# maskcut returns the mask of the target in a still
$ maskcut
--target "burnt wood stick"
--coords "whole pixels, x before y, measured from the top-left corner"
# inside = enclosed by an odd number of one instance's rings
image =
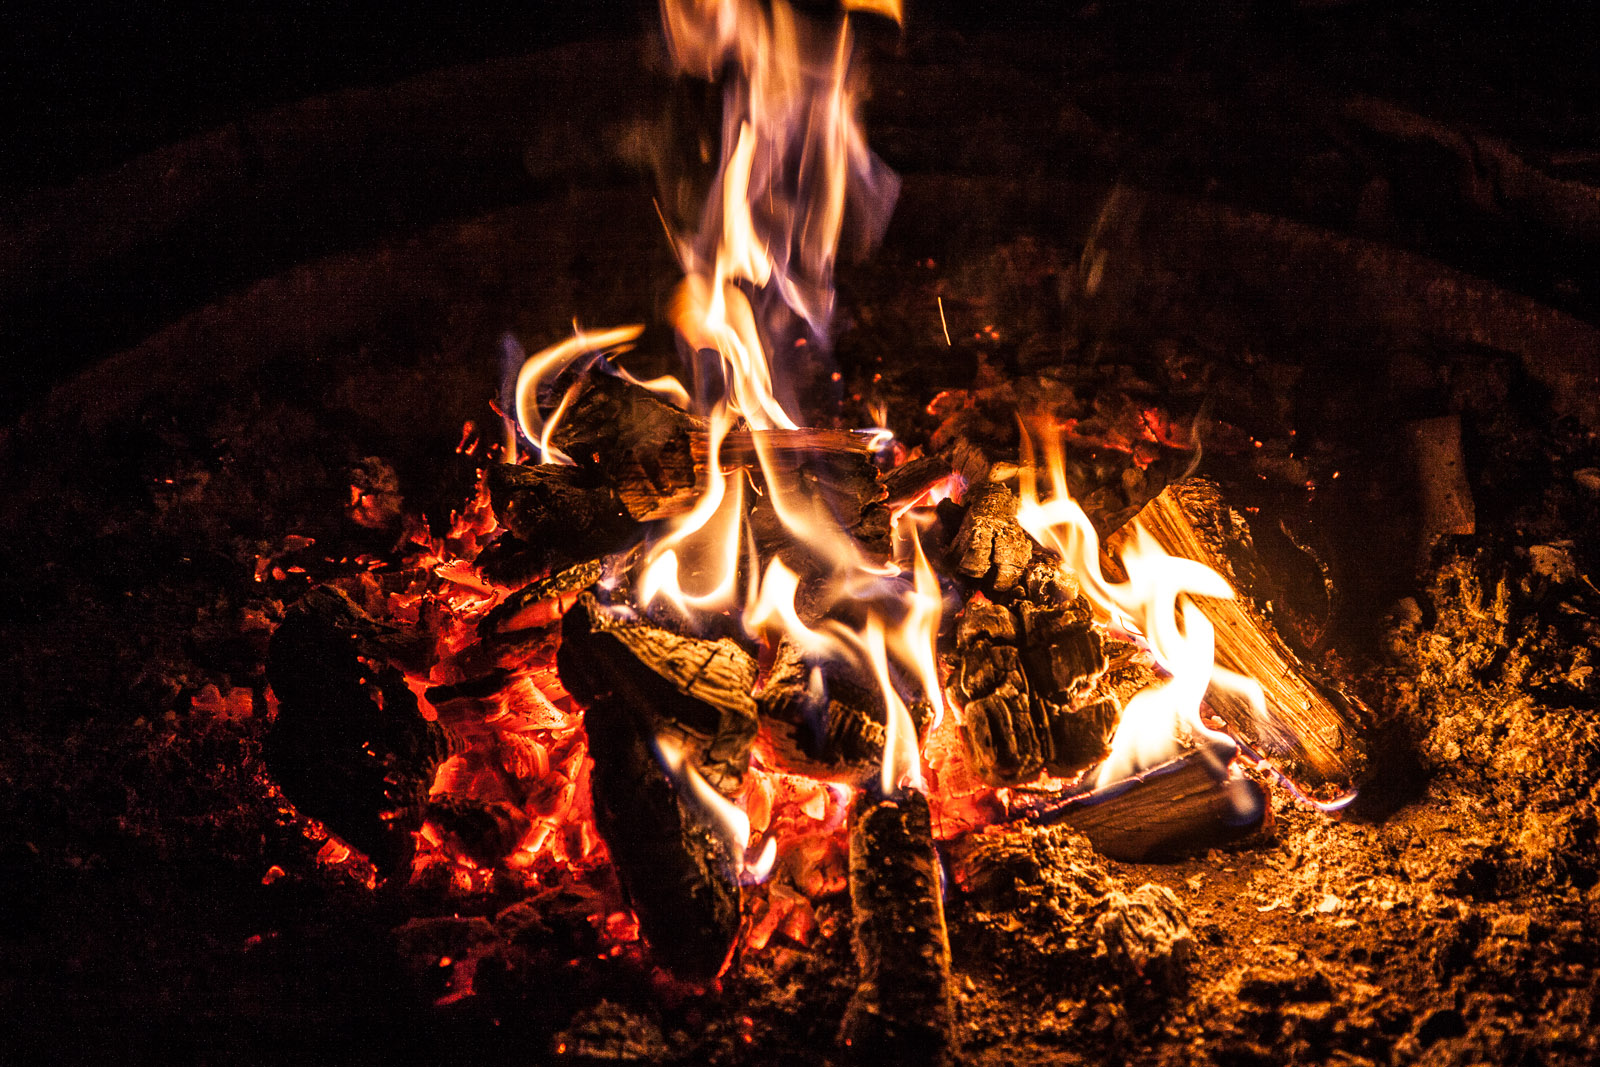
[[[1190,479],[1171,486],[1141,511],[1140,520],[1168,553],[1207,564],[1226,578],[1238,594],[1231,600],[1198,598],[1195,603],[1215,627],[1217,664],[1257,680],[1264,688],[1270,723],[1258,722],[1247,704],[1213,687],[1206,702],[1241,737],[1266,754],[1283,761],[1300,783],[1325,786],[1339,793],[1349,789],[1366,765],[1366,756],[1355,706],[1332,686],[1321,683],[1279,635],[1264,604],[1273,598],[1258,564],[1247,521],[1227,506],[1216,484],[1201,479]]]
[[[581,466],[612,487],[630,517],[642,522],[671,515],[692,505],[699,494],[692,442],[693,433],[705,430],[704,422],[670,405],[645,388],[607,373],[588,374],[553,434],[553,442]]]
[[[1259,830],[1271,812],[1264,789],[1251,778],[1229,777],[1227,764],[1235,754],[1232,745],[1205,745],[1135,776],[1065,797],[1039,801],[1013,799],[1023,812],[1019,820],[1038,825],[1067,824],[1083,833],[1100,853],[1117,860],[1136,862],[1187,855],[1239,839]]]
[[[385,877],[405,871],[414,851],[413,832],[420,827],[435,772],[450,753],[452,740],[445,727],[424,718],[402,672],[391,664],[389,650],[404,639],[399,632],[376,622],[338,589],[317,586],[295,603],[268,643],[267,674],[279,707],[262,749],[266,766],[289,800],[367,856]]]
[[[809,428],[768,430],[734,430],[725,435],[720,443],[719,459],[724,468],[759,465],[758,444],[771,458],[806,457],[822,454],[871,456],[871,434],[861,431]],[[691,434],[691,444],[696,462],[704,467],[709,457],[709,432],[697,431]]]
[[[684,742],[697,766],[713,786],[730,793],[743,779],[758,724],[757,706],[752,694],[757,674],[755,659],[731,639],[708,640],[680,634],[642,620],[632,610],[603,607],[592,593],[584,593],[564,617],[561,646],[556,659],[562,684],[586,706],[613,699],[633,708],[651,727],[653,734],[668,732]]]
[[[584,719],[593,766],[591,784],[596,827],[610,852],[620,882],[654,958],[682,979],[708,983],[721,972],[734,947],[742,919],[737,857],[699,809],[687,803],[661,765],[646,720],[617,698],[607,698],[590,705]]]
[[[973,580],[987,592],[1004,595],[1015,587],[1033,555],[1035,543],[1016,521],[1018,500],[1011,490],[998,482],[983,482],[969,488],[964,501],[966,511],[948,554],[949,562],[955,571]]]
[[[498,522],[534,552],[542,552],[548,562],[560,564],[594,558],[615,551],[636,535],[637,527],[611,486],[599,480],[595,472],[569,465],[531,465],[493,464],[485,472],[491,503]]]
[[[940,867],[932,836],[930,810],[925,796],[911,789],[887,798],[866,787],[858,792],[852,805],[849,853],[849,884],[852,909],[852,941],[859,979],[843,1020],[839,1037],[854,1061],[869,1064],[899,1063],[942,1064],[951,1062],[954,1026],[951,996],[950,951],[944,915]]]

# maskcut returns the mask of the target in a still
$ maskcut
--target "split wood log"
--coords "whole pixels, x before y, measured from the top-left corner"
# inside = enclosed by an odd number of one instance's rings
[[[391,654],[403,635],[369,617],[341,591],[325,586],[311,589],[291,609],[270,640],[266,671],[279,708],[264,745],[264,761],[286,797],[306,814],[324,822],[331,831],[365,854],[385,877],[406,870],[414,850],[413,832],[420,827],[436,769],[451,753],[452,740],[445,728],[424,718],[402,672],[391,664]]]
[[[682,979],[707,983],[721,972],[733,950],[741,922],[741,896],[738,881],[738,858],[702,812],[687,802],[662,767],[648,722],[621,698],[607,697],[590,704],[584,719],[593,766],[591,784],[596,827],[609,850],[622,887],[639,924],[641,935],[658,961]]]
[[[757,706],[752,694],[758,672],[754,659],[730,638],[710,640],[683,635],[646,622],[631,610],[605,608],[592,593],[585,593],[565,615],[557,661],[560,678],[569,691],[587,706],[613,699],[637,711],[655,736],[667,732],[683,743],[694,764],[715,787],[730,793],[742,782],[758,725]]]
[[[641,523],[689,509],[699,494],[692,444],[693,432],[705,429],[702,421],[659,399],[651,391],[609,373],[591,373],[585,377],[553,435],[553,443],[580,465],[611,486],[629,516]]]
[[[1015,796],[1013,810],[1022,812],[1020,821],[1036,825],[1065,824],[1083,833],[1100,853],[1116,860],[1139,862],[1188,855],[1234,841],[1260,830],[1271,813],[1265,792],[1252,778],[1230,777],[1227,766],[1235,754],[1231,744],[1198,748],[1135,776],[1108,785],[1041,802]]]
[[[822,780],[853,784],[865,782],[881,772],[886,720],[884,701],[876,682],[837,662],[810,663],[787,638],[779,646],[775,661],[756,699],[761,718],[761,728],[779,769]],[[920,738],[931,724],[933,708],[926,700],[906,701]]]
[[[849,884],[852,909],[852,942],[859,980],[842,1022],[840,1038],[853,1060],[864,1064],[907,1063],[937,1065],[951,1062],[954,1024],[951,996],[951,957],[944,915],[941,868],[932,837],[930,811],[926,797],[911,789],[886,798],[867,787],[858,792],[851,809]]]
[[[1259,721],[1246,703],[1213,687],[1206,703],[1256,750],[1283,762],[1300,783],[1323,786],[1345,792],[1365,768],[1366,757],[1355,706],[1334,688],[1319,681],[1277,633],[1263,595],[1266,581],[1257,564],[1248,524],[1225,504],[1217,485],[1203,479],[1189,479],[1171,486],[1141,511],[1139,519],[1168,553],[1207,564],[1228,580],[1238,594],[1230,600],[1199,598],[1197,604],[1216,629],[1217,664],[1258,681],[1266,694],[1267,722]]]

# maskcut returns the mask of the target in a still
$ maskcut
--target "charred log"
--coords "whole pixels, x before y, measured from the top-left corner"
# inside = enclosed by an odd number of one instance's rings
[[[601,579],[605,567],[600,559],[592,559],[574,565],[523,587],[511,595],[484,616],[478,627],[479,636],[487,641],[516,639],[529,631],[541,630],[555,621],[576,600],[577,596]]]
[[[1059,776],[1072,775],[1103,757],[1121,712],[1114,698],[1090,699],[1095,683],[1107,667],[1099,634],[1091,625],[1087,603],[1080,597],[1051,596],[1030,579],[1035,594],[1021,596],[1012,607],[977,598],[969,602],[957,624],[954,687],[964,704],[962,734],[969,757],[981,776],[994,784],[1014,784],[1030,780],[1045,772]]]
[[[637,529],[612,488],[597,479],[594,473],[575,466],[546,464],[536,466],[496,464],[487,469],[487,483],[497,521],[531,549],[544,551],[552,563],[591,559],[622,547]]]
[[[575,462],[612,487],[629,516],[638,521],[649,521],[688,507],[696,496],[696,466],[692,444],[693,431],[703,428],[699,420],[665,402],[646,389],[611,374],[597,373],[587,375],[554,434],[554,444],[573,458]]]
[[[951,566],[959,573],[977,581],[986,591],[1004,595],[1016,586],[1033,554],[1035,543],[1016,521],[1018,500],[1010,490],[998,482],[983,482],[971,487],[965,500],[966,511],[948,555]]]
[[[531,820],[524,812],[504,801],[485,801],[459,794],[443,794],[429,799],[425,816],[443,831],[460,851],[483,867],[492,867],[500,863],[515,850],[531,827]]]
[[[843,528],[867,549],[887,553],[889,527],[888,494],[868,453],[856,447],[823,447],[811,442],[812,431],[779,432],[763,433],[761,477],[765,490],[750,512],[749,525],[764,555],[804,556],[807,546],[786,528],[774,508],[773,496],[780,493],[791,503],[815,515],[814,523],[824,528]],[[739,461],[738,449],[729,455],[729,463]],[[796,569],[806,569],[803,559],[793,561]]]
[[[1204,563],[1226,577],[1239,595],[1230,600],[1203,599],[1196,603],[1216,628],[1216,656],[1218,665],[1257,680],[1265,691],[1268,721],[1259,721],[1247,703],[1213,688],[1206,702],[1238,735],[1268,755],[1285,761],[1298,778],[1344,791],[1363,770],[1366,757],[1354,705],[1335,689],[1320,682],[1278,634],[1266,604],[1273,599],[1257,562],[1248,524],[1224,502],[1216,485],[1197,478],[1174,484],[1140,513],[1140,520],[1168,553]]]
[[[852,942],[859,973],[857,986],[843,1020],[840,1039],[857,1062],[947,1064],[952,1056],[954,1018],[951,998],[950,951],[945,922],[940,868],[932,837],[930,811],[925,796],[912,790],[886,799],[865,788],[857,796],[851,811],[849,881],[852,910]]]
[[[562,683],[587,706],[613,700],[635,710],[655,731],[675,734],[686,742],[697,766],[712,784],[726,791],[738,786],[748,766],[750,746],[757,731],[757,708],[752,693],[758,671],[754,659],[731,639],[709,640],[683,635],[603,607],[592,594],[583,594],[564,618],[558,668]]]
[[[1230,776],[1227,765],[1234,753],[1231,746],[1216,745],[1199,748],[1133,777],[1062,798],[1045,801],[1022,801],[1023,821],[1037,825],[1066,824],[1083,833],[1103,855],[1130,863],[1192,854],[1242,838],[1260,829],[1271,813],[1262,787],[1250,778]]]
[[[412,834],[420,826],[435,772],[451,750],[446,729],[424,718],[402,673],[392,665],[384,644],[395,642],[400,635],[364,614],[342,591],[318,586],[296,603],[269,642],[267,676],[278,700],[278,713],[263,747],[266,764],[287,798],[370,858],[385,876],[406,869],[414,849]]]
[[[828,781],[859,783],[878,773],[882,767],[886,714],[882,695],[874,683],[837,662],[811,663],[787,640],[781,643],[773,666],[757,698],[762,728],[780,769]],[[906,703],[920,737],[932,720],[932,707],[925,699]]]
[[[715,978],[729,958],[739,930],[741,910],[737,857],[704,816],[685,801],[660,764],[646,720],[619,698],[603,698],[592,704],[584,715],[593,768],[591,781],[596,825],[609,850],[620,881],[654,957],[677,975],[690,981],[705,982]]]

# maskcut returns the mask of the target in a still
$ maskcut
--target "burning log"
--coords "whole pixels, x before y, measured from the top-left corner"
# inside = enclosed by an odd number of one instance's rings
[[[692,434],[703,427],[702,421],[667,403],[646,389],[611,374],[593,373],[586,376],[554,434],[553,443],[580,464],[614,487],[615,494],[633,520],[645,522],[690,508],[698,492]]]
[[[1188,854],[1237,840],[1259,830],[1270,813],[1265,792],[1254,779],[1230,776],[1228,765],[1235,753],[1231,745],[1216,744],[1195,749],[1131,778],[1041,802],[1023,797],[1016,802],[1023,822],[1036,825],[1065,824],[1083,833],[1100,853],[1117,860],[1139,862]]]
[[[763,445],[767,457],[759,476],[766,489],[783,493],[790,500],[805,500],[807,508],[825,517],[829,525],[841,527],[866,548],[887,553],[889,528],[888,494],[871,459],[856,435],[825,431],[765,431]],[[757,500],[749,515],[749,525],[764,556],[777,554],[791,557],[806,550],[804,542],[798,543],[778,516],[769,490]],[[725,467],[738,463],[744,450],[735,442],[725,454]],[[807,569],[803,560],[791,560],[798,571]],[[755,458],[751,450],[747,463]]]
[[[926,797],[912,789],[884,798],[869,788],[859,791],[851,810],[849,875],[854,953],[859,971],[858,985],[845,1014],[840,1037],[855,1060],[864,1063],[947,1063],[951,1058],[954,1020],[950,986],[950,951],[944,916],[940,863],[932,839],[930,811]]]
[[[591,704],[584,718],[593,765],[591,781],[596,826],[607,845],[643,937],[658,960],[683,979],[708,982],[724,968],[736,941],[741,921],[741,897],[738,882],[739,858],[702,812],[690,806],[664,770],[644,719],[619,698],[606,698]]]
[[[424,718],[403,674],[389,662],[399,633],[376,622],[339,590],[318,586],[297,602],[269,641],[267,675],[279,708],[263,749],[266,764],[287,798],[368,856],[381,873],[388,875],[406,869],[414,849],[412,833],[420,827],[435,771],[450,753],[451,741],[445,728]]]
[[[1015,587],[1034,552],[1034,542],[1016,521],[1018,503],[1014,494],[1001,483],[989,481],[970,487],[965,500],[966,511],[949,553],[951,565],[959,573],[976,580],[986,589],[998,594],[1007,593]]]
[[[1089,605],[1080,595],[1068,599],[1061,590],[1052,596],[1030,575],[1032,594],[1019,597],[1013,607],[976,597],[967,604],[957,625],[954,685],[964,704],[962,735],[969,757],[978,773],[993,784],[1015,784],[1033,779],[1043,772],[1063,777],[1075,774],[1104,756],[1121,712],[1114,698],[1091,700],[1089,694],[1106,667],[1100,636],[1092,627]]]
[[[580,594],[600,580],[604,572],[602,560],[594,559],[580,563],[525,586],[509,596],[483,617],[478,626],[479,637],[486,641],[514,641],[531,632],[538,633],[555,621]]]
[[[1238,595],[1228,600],[1205,598],[1196,603],[1216,628],[1216,656],[1218,665],[1259,681],[1265,693],[1268,722],[1259,721],[1246,703],[1212,688],[1206,703],[1240,736],[1270,757],[1285,759],[1305,781],[1345,790],[1363,770],[1366,757],[1351,704],[1337,692],[1314,681],[1312,673],[1279,636],[1257,594],[1262,581],[1246,520],[1226,506],[1215,483],[1193,478],[1170,486],[1140,513],[1140,520],[1168,553],[1204,563],[1228,579]]]
[[[883,758],[886,713],[883,696],[875,684],[835,661],[811,664],[790,641],[781,642],[776,659],[757,698],[762,728],[779,767],[789,773],[802,774],[822,780],[858,783],[880,772]],[[920,737],[932,721],[932,708],[925,699],[908,703],[908,709]]]
[[[669,732],[684,738],[696,765],[714,786],[729,792],[743,779],[758,724],[756,703],[751,694],[758,671],[754,659],[731,639],[709,640],[687,636],[647,623],[631,612],[621,613],[603,607],[592,594],[583,594],[564,618],[557,670],[568,691],[589,706],[612,700],[632,709],[652,726],[652,733]]]
[[[544,497],[532,500],[520,525],[531,526],[549,514],[558,521],[562,507],[569,507],[603,534],[614,534],[609,509],[614,501],[633,521],[646,522],[678,515],[693,507],[708,468],[710,441],[704,422],[659,399],[647,389],[609,374],[588,374],[553,435],[553,443],[574,458],[582,472],[565,475]],[[723,470],[749,468],[760,478],[782,478],[791,498],[811,500],[865,543],[887,542],[888,516],[882,505],[887,496],[870,457],[869,437],[859,432],[816,429],[730,431],[720,443],[719,464]],[[768,501],[762,501],[751,520],[758,537],[787,541]],[[502,515],[502,522],[526,540],[536,540]],[[573,538],[570,524],[555,531],[559,537]],[[573,468],[512,468],[507,470],[568,470]],[[534,481],[531,475],[520,475],[516,485]],[[496,494],[496,514],[501,514],[501,494]],[[558,501],[555,489],[567,495]]]
[[[974,485],[991,464],[1019,461],[1018,412],[1045,420],[1062,431],[1065,482],[1102,537],[1121,527],[1190,465],[1195,453],[1188,424],[1164,409],[1151,385],[1105,377],[1117,373],[1110,368],[1079,368],[1079,376],[1068,381],[1059,375],[1006,375],[990,385],[970,391],[950,391],[935,401],[946,418],[934,435],[934,445],[950,448],[963,475]]]
[[[569,465],[530,465],[494,464],[487,469],[487,482],[494,513],[501,526],[534,550],[557,558],[574,551],[584,554],[579,559],[597,557],[619,549],[635,534],[636,526],[611,487],[600,481],[592,471]],[[574,561],[570,555],[561,562]]]

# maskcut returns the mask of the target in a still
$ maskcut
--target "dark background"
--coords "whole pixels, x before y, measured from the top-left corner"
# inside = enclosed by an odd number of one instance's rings
[[[475,3],[279,0],[243,5],[183,1],[169,4],[9,6],[0,15],[0,425],[9,422],[59,380],[239,286],[335,251],[362,248],[543,194],[551,175],[526,173],[520,144],[484,145],[501,131],[477,132],[456,166],[408,156],[404,119],[382,134],[398,142],[387,160],[381,143],[359,146],[354,164],[323,146],[326,166],[307,155],[296,172],[260,175],[198,195],[163,187],[204,172],[218,152],[238,150],[243,167],[281,165],[283,146],[260,143],[250,119],[313,97],[398,84],[428,72],[532,54],[573,42],[639,39],[656,31],[656,4],[643,0],[587,4],[494,0]],[[1062,159],[1073,175],[1216,199],[1337,229],[1354,228],[1361,150],[1322,151],[1322,101],[1367,94],[1437,122],[1503,139],[1552,177],[1600,186],[1600,74],[1585,4],[1235,0],[1201,5],[1114,0],[1078,4],[1028,0],[999,4],[908,0],[905,37],[879,26],[871,34],[878,49],[939,48],[958,38],[1018,41],[1036,68],[1057,62],[1063,93],[1094,83],[1079,97],[1108,147]],[[1362,234],[1426,253],[1593,320],[1600,305],[1593,281],[1593,226],[1575,237],[1521,224],[1516,205],[1480,226],[1461,158],[1428,158],[1428,148],[1406,163],[1417,178],[1398,190],[1387,222]],[[958,160],[963,124],[986,121],[982,106],[940,99],[928,111],[951,111],[950,169],[1004,168],[1005,160]],[[654,94],[632,70],[596,64],[593,85],[597,115],[610,100]],[[926,138],[920,147],[878,146],[897,168],[929,166]],[[1055,115],[1061,99],[1000,101],[1009,116]],[[530,124],[586,121],[559,114],[527,117]],[[157,209],[181,194],[191,198],[163,215]]]
[[[0,191],[12,194],[102,170],[142,151],[194,134],[256,109],[350,86],[381,84],[441,66],[527,52],[574,40],[624,36],[655,27],[655,5],[647,0],[611,0],[590,4],[503,0],[433,5],[404,0],[271,0],[245,5],[180,0],[159,5],[8,5],[0,17],[0,88],[5,104],[0,122]],[[1420,101],[1485,107],[1486,117],[1533,136],[1558,137],[1580,109],[1593,118],[1597,83],[1592,16],[1585,5],[1572,3],[1228,2],[1201,5],[1129,1],[1082,4],[1032,0],[977,4],[950,0],[907,0],[909,22],[1024,32],[1041,25],[1102,20],[1122,23],[1129,62],[1156,62],[1177,49],[1200,50],[1208,36],[1251,29],[1263,45],[1322,59],[1332,75],[1354,85],[1407,89]],[[1441,61],[1455,65],[1458,78],[1435,78]]]

